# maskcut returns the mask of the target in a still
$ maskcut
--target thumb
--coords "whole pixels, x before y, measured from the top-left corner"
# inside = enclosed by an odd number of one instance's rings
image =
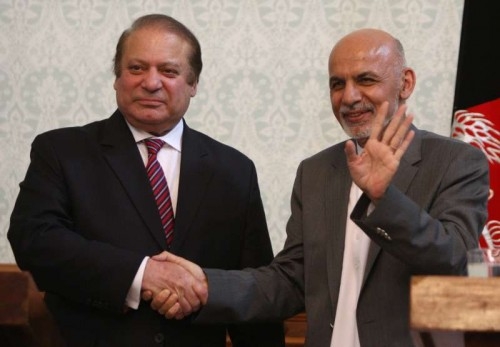
[[[187,259],[177,256],[172,253],[165,251],[152,257],[153,260],[170,262],[179,265],[185,269],[189,272],[197,279],[203,281],[207,280],[205,274],[201,268],[196,264],[187,260]]]
[[[151,257],[151,259],[158,261],[169,261],[168,259],[169,255],[173,255],[172,254],[166,251],[162,251],[164,252],[158,254]]]

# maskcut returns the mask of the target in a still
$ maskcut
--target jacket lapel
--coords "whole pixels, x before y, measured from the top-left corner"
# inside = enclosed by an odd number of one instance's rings
[[[338,302],[338,295],[340,287],[345,239],[345,233],[347,214],[347,202],[349,198],[350,187],[352,182],[347,166],[345,155],[343,150],[344,144],[335,146],[336,150],[332,151],[331,173],[325,179],[325,214],[327,239],[326,247],[328,283],[332,305],[332,318],[331,322],[333,322]]]
[[[143,162],[136,144],[132,135],[123,117],[119,111],[116,111],[106,123],[101,134],[100,143],[104,157],[109,164],[112,170],[120,182],[151,234],[158,243],[162,249],[165,249],[166,243],[157,209]]]
[[[189,230],[200,208],[201,203],[205,197],[208,185],[214,173],[213,163],[207,147],[203,142],[203,138],[195,131],[189,128],[185,122],[182,143],[182,151],[178,195],[177,206],[175,223],[174,238],[172,245],[173,250],[181,248],[189,234]]]

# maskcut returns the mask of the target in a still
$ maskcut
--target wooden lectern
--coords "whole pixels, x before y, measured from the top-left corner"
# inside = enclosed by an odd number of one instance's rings
[[[62,347],[63,344],[55,323],[43,300],[43,293],[39,292],[30,274],[19,270],[17,266],[13,264],[0,264],[0,339],[2,347],[17,347],[21,346],[30,347]]]
[[[456,331],[464,333],[464,347],[500,347],[500,277],[481,278],[450,276],[414,276],[411,281],[410,298],[410,326],[414,331],[423,332],[431,332]],[[432,342],[425,345],[431,347],[436,346]]]

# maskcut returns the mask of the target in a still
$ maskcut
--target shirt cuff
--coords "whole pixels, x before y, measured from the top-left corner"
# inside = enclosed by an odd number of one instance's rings
[[[142,281],[147,261],[150,257],[145,257],[142,262],[135,276],[126,298],[125,303],[127,307],[137,310],[139,306],[141,298],[141,291]]]

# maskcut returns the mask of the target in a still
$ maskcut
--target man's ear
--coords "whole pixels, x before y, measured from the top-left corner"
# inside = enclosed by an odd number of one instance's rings
[[[195,81],[191,86],[191,94],[190,92],[191,97],[194,97],[196,95],[197,91],[197,89],[198,81]]]
[[[400,99],[405,100],[409,98],[413,91],[416,83],[416,76],[414,71],[410,68],[404,68],[402,76],[402,84],[400,92]]]

